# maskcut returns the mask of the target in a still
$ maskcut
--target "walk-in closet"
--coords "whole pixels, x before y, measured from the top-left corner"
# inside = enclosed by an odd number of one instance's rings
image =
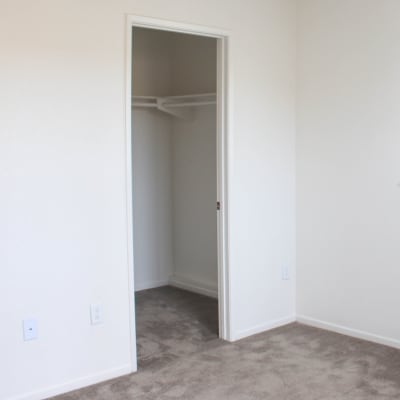
[[[217,233],[217,137],[216,132],[217,40],[213,38],[144,28],[133,28],[132,67],[132,125],[134,244],[134,269],[139,366],[151,362],[153,352],[160,359],[159,334],[169,337],[166,353],[180,352],[189,348],[193,350],[203,341],[218,338],[218,256]]]

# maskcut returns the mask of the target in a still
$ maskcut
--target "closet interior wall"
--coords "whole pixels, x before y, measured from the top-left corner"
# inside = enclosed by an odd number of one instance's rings
[[[216,170],[216,104],[191,108],[192,118],[180,119],[153,108],[132,107],[134,243],[135,285],[136,291],[169,284],[191,287],[217,296],[218,267],[217,262],[217,228],[216,207],[217,193]],[[184,34],[140,28],[134,28],[133,33],[133,69],[132,90],[133,96],[166,96],[216,93],[216,39]]]

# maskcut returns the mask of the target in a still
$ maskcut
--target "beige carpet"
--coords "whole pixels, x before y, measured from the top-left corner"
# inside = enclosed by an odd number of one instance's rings
[[[391,348],[296,324],[286,326],[233,343],[227,343],[217,339],[217,302],[212,299],[168,287],[141,292],[137,296],[137,317],[139,373],[130,375],[57,397],[57,400],[134,400],[174,399],[207,400],[219,399],[240,400],[260,399],[271,400],[400,400],[400,351]]]

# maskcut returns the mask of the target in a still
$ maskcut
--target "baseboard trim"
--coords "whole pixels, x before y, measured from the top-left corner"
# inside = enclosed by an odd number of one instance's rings
[[[58,395],[59,395],[89,386],[112,379],[132,373],[132,369],[130,365],[124,365],[124,366],[104,371],[97,374],[84,377],[58,385],[52,386],[38,391],[34,391],[12,397],[7,400],[41,400]]]
[[[135,292],[136,292],[149,289],[165,286],[169,284],[169,281],[167,280],[163,280],[159,281],[148,281],[143,283],[137,284],[135,284]]]
[[[199,282],[178,276],[174,275],[170,276],[169,285],[189,291],[200,294],[210,297],[214,298],[218,298],[218,289],[214,286],[203,282]]]
[[[242,330],[238,332],[233,334],[233,340],[231,341],[236,341],[256,334],[264,332],[292,323],[296,321],[296,317],[293,315],[291,315],[286,317],[266,322],[267,323],[260,324],[248,329]]]
[[[313,318],[303,315],[297,315],[297,322],[306,325],[330,331],[360,339],[400,349],[400,341],[395,339],[385,337],[378,335],[372,334],[367,332],[324,321]]]

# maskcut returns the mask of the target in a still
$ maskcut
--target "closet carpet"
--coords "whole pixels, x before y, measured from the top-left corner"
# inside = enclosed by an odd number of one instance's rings
[[[400,399],[400,351],[395,349],[305,326],[296,323],[232,343],[227,343],[217,338],[217,304],[215,300],[170,287],[165,287],[139,292],[136,297],[137,309],[137,329],[139,372],[57,397],[57,400],[146,400],[162,399],[207,400],[227,399],[232,400],[376,400]]]

